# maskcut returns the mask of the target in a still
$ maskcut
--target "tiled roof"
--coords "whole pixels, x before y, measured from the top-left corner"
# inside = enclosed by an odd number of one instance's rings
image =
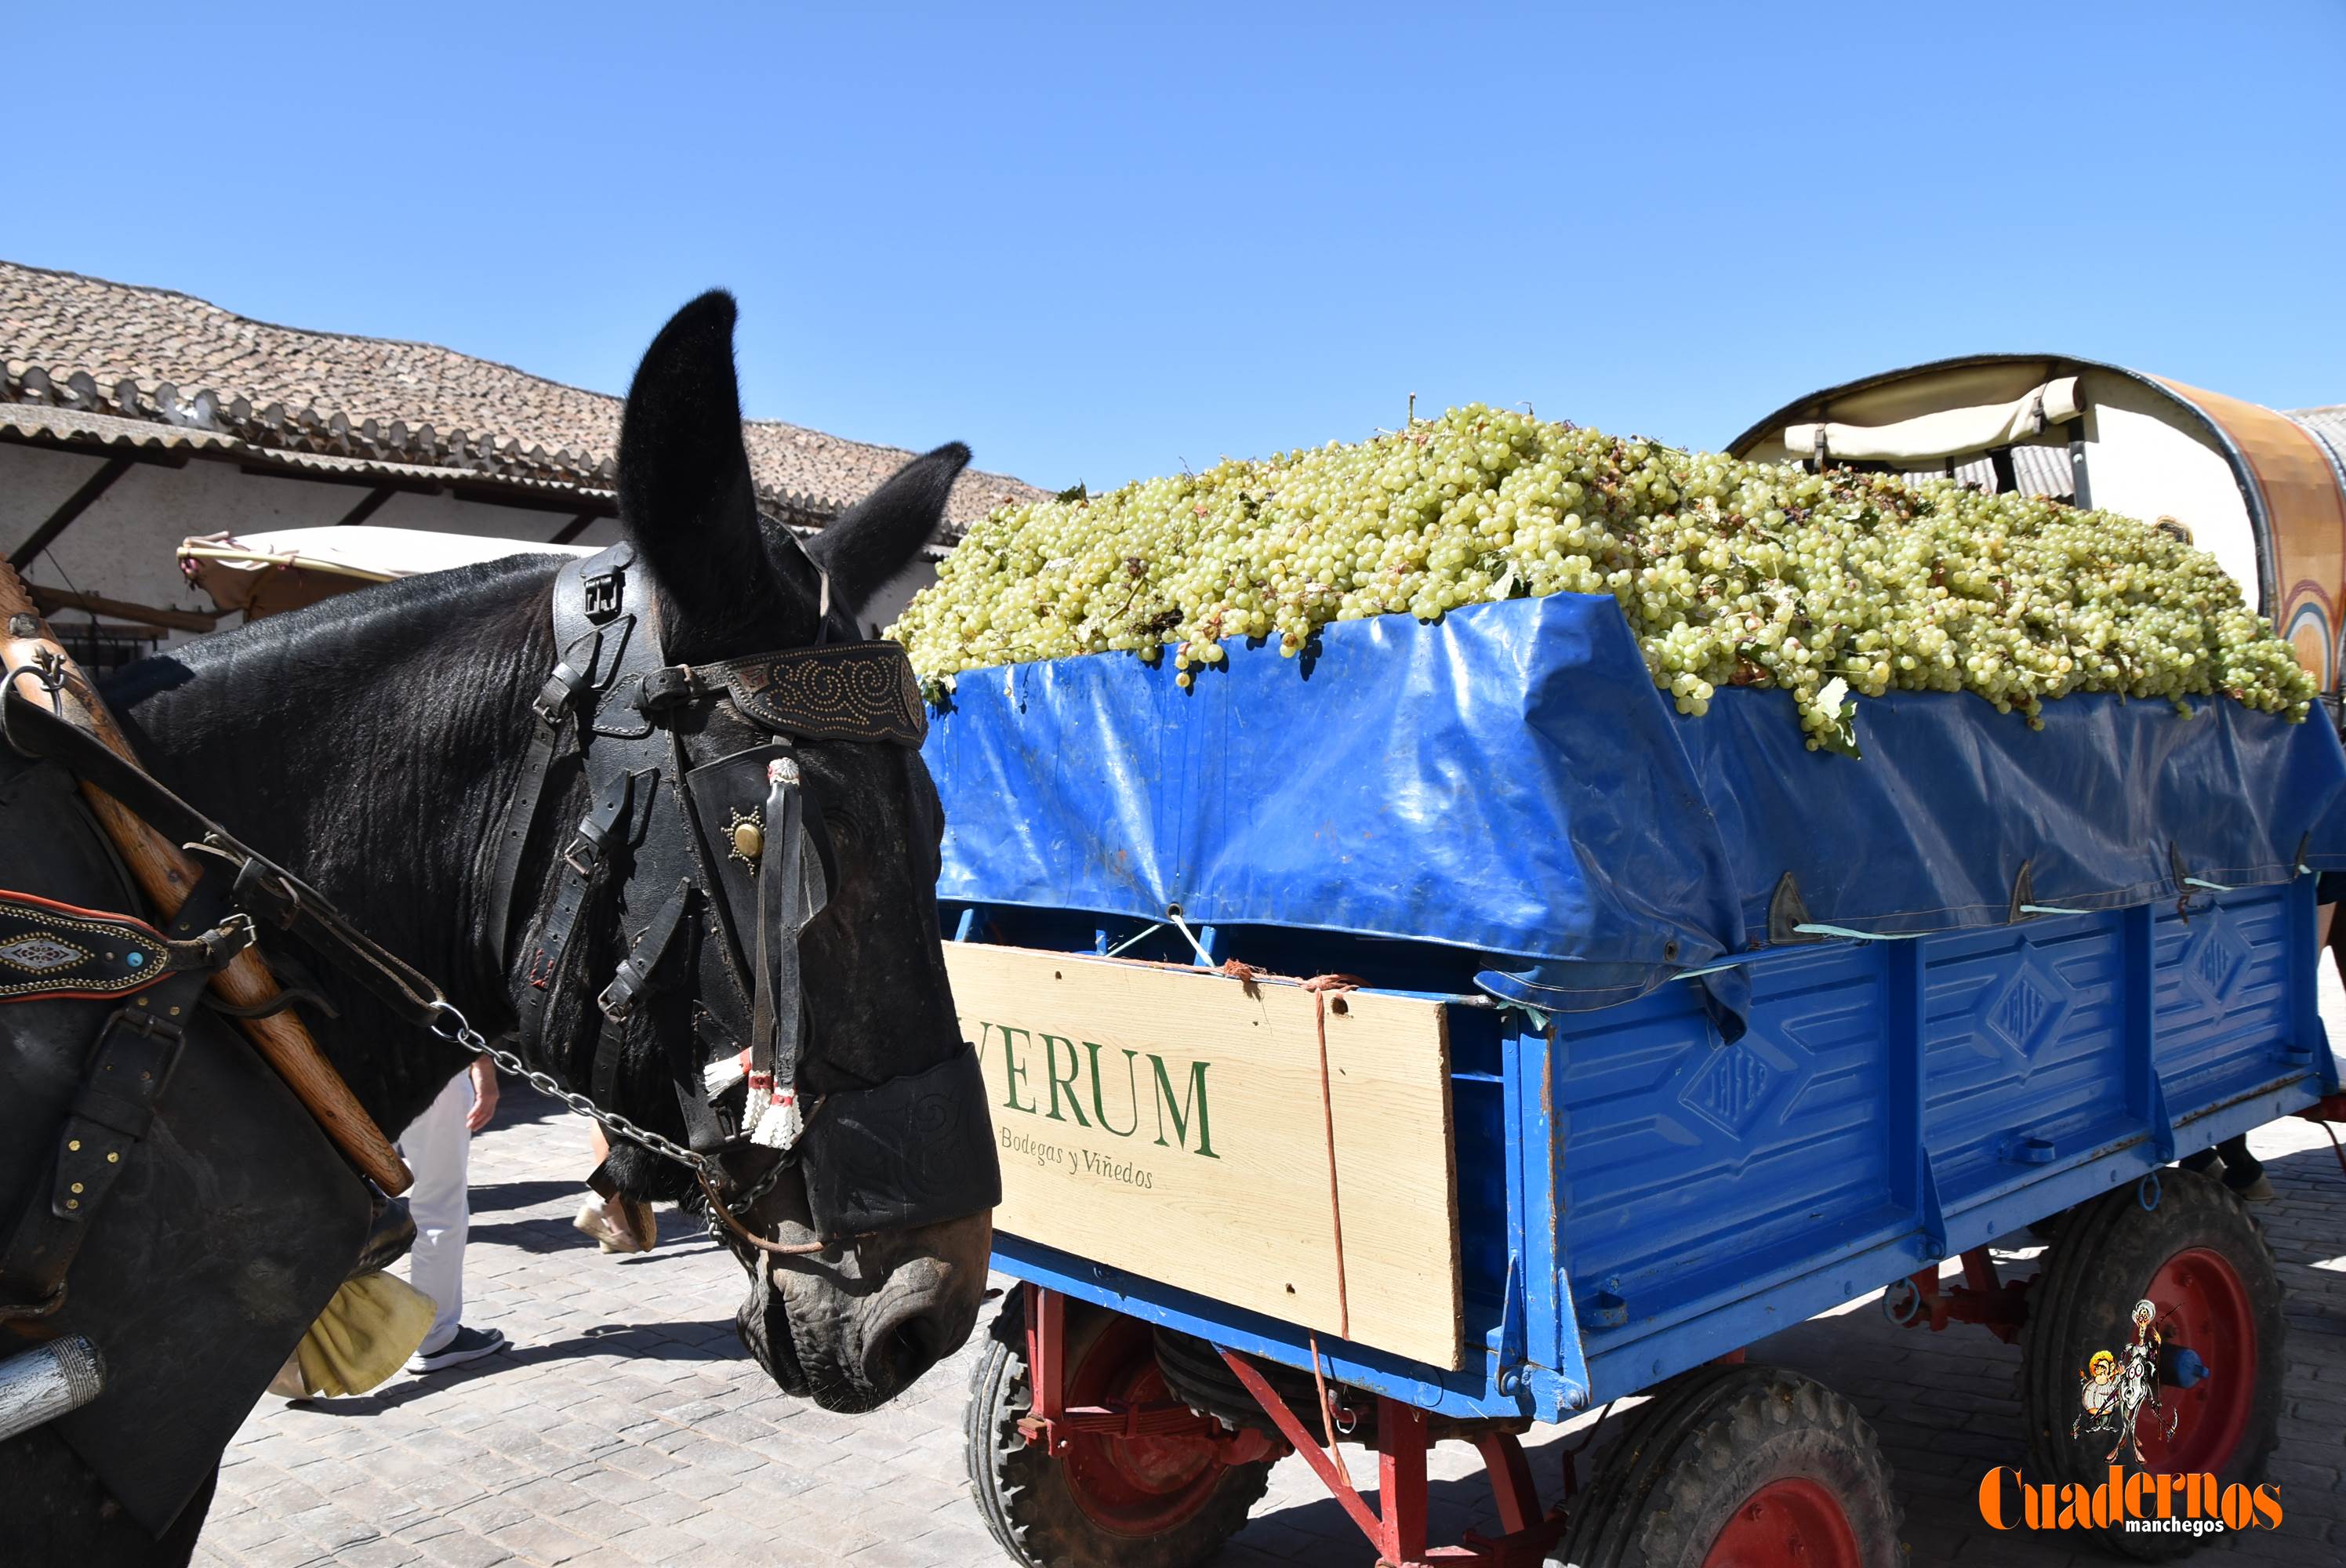
[[[23,404],[107,424],[87,438],[125,443],[137,423],[219,433],[248,448],[358,465],[415,468],[610,500],[621,399],[559,383],[435,345],[303,331],[251,321],[183,294],[0,261],[0,411],[16,423],[34,418]],[[789,522],[817,525],[875,486],[911,453],[771,421],[748,421],[744,434],[762,504]],[[1012,477],[965,471],[948,503],[949,523],[964,528],[1000,504],[1039,498],[1044,493]]]
[[[2284,412],[2286,416],[2312,433],[2329,448],[2333,462],[2339,465],[2341,473],[2346,473],[2346,403]]]

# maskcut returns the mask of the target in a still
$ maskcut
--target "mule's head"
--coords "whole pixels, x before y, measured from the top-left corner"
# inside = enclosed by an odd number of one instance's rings
[[[667,661],[699,664],[818,642],[822,575],[829,577],[830,640],[853,640],[855,616],[879,588],[910,565],[938,525],[948,490],[970,454],[956,443],[915,459],[816,537],[810,555],[756,513],[732,357],[733,300],[712,292],[680,311],[648,349],[627,398],[618,460],[622,521],[658,588]],[[808,1041],[799,1080],[802,1102],[889,1083],[934,1068],[964,1049],[943,963],[934,893],[943,823],[940,801],[917,750],[898,745],[803,739],[793,746],[812,819],[819,818],[829,854],[827,900],[799,942]],[[881,1404],[967,1339],[982,1300],[992,1230],[982,1207],[963,1217],[840,1240],[823,1249],[784,1257],[732,1241],[751,1281],[738,1319],[745,1341],[782,1387],[843,1411]],[[724,1037],[708,963],[669,1005],[650,1007],[629,1052],[630,1102],[658,1104],[663,1059],[729,1055],[742,1043]],[[814,1241],[804,1180],[793,1170],[741,1216],[749,1229],[781,1242]],[[721,702],[690,719],[683,740],[696,765],[766,739]],[[612,1173],[625,1190],[676,1196],[674,1179],[640,1150],[616,1151]],[[754,1186],[770,1155],[739,1150],[726,1161],[743,1186]],[[921,1137],[910,1125],[879,1135]]]

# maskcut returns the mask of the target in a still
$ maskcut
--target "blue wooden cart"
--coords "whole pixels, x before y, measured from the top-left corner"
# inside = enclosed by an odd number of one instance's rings
[[[1879,1289],[1894,1322],[1980,1325],[2022,1346],[2024,1421],[2008,1473],[2036,1485],[2099,1483],[2110,1472],[2213,1477],[2185,1514],[2260,1476],[2278,1429],[2282,1327],[2272,1261],[2245,1208],[2203,1166],[2215,1145],[2283,1115],[2346,1115],[2314,1001],[2346,836],[2335,724],[2068,697],[2034,736],[1968,697],[1894,696],[1862,706],[1863,765],[1806,755],[1780,696],[1722,689],[1708,718],[1679,722],[1657,697],[1610,603],[1562,596],[1461,610],[1433,629],[1391,616],[1334,626],[1299,661],[1239,649],[1182,689],[1117,656],[969,676],[926,750],[947,807],[945,929],[955,941],[1324,977],[1443,1000],[1463,1355],[1437,1367],[1025,1239],[999,1233],[995,1264],[1022,1281],[975,1374],[968,1433],[973,1486],[997,1539],[1021,1563],[1170,1566],[1209,1559],[1260,1493],[1271,1458],[1300,1451],[1388,1563],[1841,1565],[1891,1561],[1897,1525],[1888,1475],[1864,1422],[1830,1390],[1739,1359],[1771,1332]],[[2330,621],[2346,462],[2320,432],[2233,401],[2061,356],[1988,356],[1872,378],[1793,404],[1738,440],[1741,455],[1851,459],[2183,518],[2315,670],[2333,722],[2341,677]],[[1568,1511],[1535,1494],[1515,1434],[1647,1392]],[[1503,1533],[1439,1548],[1425,1542],[1426,1445],[1455,1438],[1481,1447]],[[1987,1249],[2026,1227],[2053,1238],[2036,1275],[2005,1279]],[[1380,1452],[1374,1507],[1322,1446],[1343,1438]],[[2196,1534],[2110,1527],[2104,1543],[2141,1557],[2188,1551]]]
[[[2145,1466],[2153,1471],[2253,1475],[2274,1443],[2280,1325],[2272,1267],[2237,1199],[2172,1163],[2274,1118],[2310,1110],[2340,1085],[2315,1009],[2315,878],[1905,941],[1820,940],[1751,956],[1749,1032],[1729,1049],[1684,984],[1602,1011],[1549,1015],[1493,1005],[1472,987],[1474,958],[1450,950],[1250,928],[1197,932],[1193,963],[1229,955],[1295,974],[1344,972],[1410,994],[1452,997],[1453,1094],[1470,1363],[1459,1373],[1367,1351],[1003,1234],[994,1263],[1028,1286],[979,1369],[971,1417],[973,1481],[1011,1555],[1032,1563],[1202,1561],[1244,1515],[1269,1460],[1292,1448],[1310,1461],[1386,1562],[1535,1563],[1556,1545],[1566,1516],[1536,1497],[1514,1433],[1643,1391],[1702,1382],[1687,1399],[1652,1402],[1646,1447],[1681,1446],[1788,1381],[1755,1366],[1701,1373],[1778,1329],[1889,1285],[1888,1310],[1921,1329],[1978,1322],[2027,1347],[2030,1443],[2014,1461],[2041,1480],[2071,1479],[2080,1335],[2098,1345],[2138,1298],[2157,1304],[2172,1431],[2146,1417]],[[1691,1562],[1870,1563],[1892,1502],[1849,1492],[1851,1475],[1887,1480],[1855,1416],[1823,1394],[1808,1418],[1841,1436],[1841,1469],[1758,1477],[1749,1492],[1701,1500],[1732,1521]],[[1425,1447],[1441,1437],[1480,1444],[1506,1532],[1437,1549],[1425,1543]],[[1036,910],[965,905],[948,910],[959,939],[1104,952],[1134,934]],[[1573,1563],[1601,1563],[1671,1475],[1602,1478],[1573,1508]],[[1987,1247],[2067,1214],[2044,1274],[2003,1280]],[[1329,1429],[1375,1443],[1382,1474],[1373,1507],[1320,1445]],[[1127,951],[1177,961],[1188,946],[1169,925]],[[1047,1462],[1067,1496],[1037,1501],[1035,1471]],[[1965,1283],[1942,1290],[1941,1262],[1961,1257]]]
[[[1885,1288],[1892,1318],[1923,1329],[1975,1322],[2022,1346],[2025,1433],[2015,1435],[2010,1484],[2095,1484],[2116,1459],[2140,1474],[2209,1475],[2208,1498],[2260,1479],[2283,1400],[2280,1287],[2259,1232],[2223,1182],[2175,1164],[2339,1090],[2315,1003],[2322,874],[2346,869],[2346,757],[2332,728],[2239,710],[2068,697],[2037,734],[1969,697],[1891,695],[1862,708],[1863,761],[1806,751],[1781,693],[1722,692],[1708,717],[1682,720],[1658,698],[1611,600],[1563,596],[1484,606],[1430,627],[1391,616],[1331,627],[1309,666],[1245,652],[1189,689],[1113,655],[966,678],[926,748],[949,820],[941,899],[953,942],[1067,955],[1038,978],[1133,960],[1302,978],[1440,1002],[1448,1145],[1456,1364],[1376,1349],[1306,1310],[1268,1310],[1235,1266],[1172,1278],[1111,1267],[1114,1246],[1055,1249],[1003,1210],[994,1262],[1022,1282],[976,1370],[968,1435],[974,1492],[1009,1554],[1031,1565],[1201,1563],[1241,1524],[1276,1456],[1302,1454],[1388,1563],[1867,1565],[1894,1561],[1899,1518],[1885,1464],[1863,1420],[1830,1389],[1739,1358],[1771,1332]],[[1535,1490],[1516,1434],[1647,1393],[1567,1511]],[[1477,1443],[1494,1489],[1501,1534],[1436,1547],[1424,1540],[1428,1444]],[[2057,1232],[2038,1275],[2005,1280],[1987,1250],[2031,1226]],[[1325,1444],[1349,1438],[1380,1453],[1377,1502],[1358,1495]],[[1190,1205],[1146,1220],[1244,1244],[1229,1217]],[[2147,1556],[2189,1548],[2189,1534],[2129,1532],[2117,1522],[2108,1543]],[[1291,1119],[1318,1125],[1331,1080],[1324,1038],[1318,1092],[1297,1095]],[[1025,961],[964,952],[986,973]]]

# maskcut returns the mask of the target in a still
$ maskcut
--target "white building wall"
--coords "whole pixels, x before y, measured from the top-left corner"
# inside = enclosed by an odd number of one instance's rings
[[[224,532],[249,534],[335,524],[370,494],[370,486],[247,473],[234,463],[192,457],[183,467],[135,463],[25,571],[28,579],[148,606],[209,611],[209,598],[182,577],[174,551],[187,536]],[[0,549],[12,553],[105,463],[99,456],[0,443]],[[575,513],[499,505],[440,494],[402,492],[373,512],[363,524],[458,533],[483,537],[546,541],[566,525]],[[615,520],[599,519],[576,542],[604,545],[617,538]]]
[[[234,463],[192,457],[181,467],[135,463],[28,567],[25,575],[40,583],[148,606],[210,611],[209,598],[180,575],[175,550],[189,536],[226,532],[247,535],[335,524],[369,495],[371,486],[248,473]],[[12,553],[106,463],[101,457],[6,442],[0,444],[0,552]],[[501,505],[434,494],[397,493],[362,524],[455,533],[482,537],[545,541],[563,528],[576,513]],[[892,579],[856,617],[868,633],[891,625],[916,591],[935,580],[934,565],[923,559]],[[574,542],[596,546],[617,541],[617,520],[605,517],[593,524]],[[186,640],[187,633],[172,633],[164,646]]]

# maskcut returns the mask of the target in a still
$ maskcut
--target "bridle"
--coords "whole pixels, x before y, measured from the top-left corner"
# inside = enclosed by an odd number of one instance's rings
[[[763,1251],[811,1251],[848,1237],[970,1216],[999,1201],[999,1171],[976,1054],[965,1044],[933,1068],[801,1103],[801,1075],[813,1032],[800,963],[800,936],[836,888],[840,862],[799,764],[803,741],[918,748],[927,715],[903,648],[888,641],[817,644],[702,665],[667,664],[658,595],[648,568],[624,543],[561,568],[550,593],[556,665],[532,704],[533,737],[491,850],[489,929],[496,972],[515,977],[519,1055],[496,1049],[447,1006],[434,1031],[522,1074],[620,1136],[691,1169],[717,1222]],[[739,1058],[749,1085],[740,1113],[710,1101],[704,1053],[670,1051],[669,1071],[688,1138],[682,1146],[612,1112],[629,1022],[673,980],[679,948],[695,951],[699,1020],[728,1044],[718,1059]],[[557,850],[552,899],[515,941],[517,884],[525,850],[566,760],[581,770],[589,805]],[[600,1016],[586,1091],[581,1095],[525,1062],[546,1062],[553,1022],[590,994]],[[817,1242],[786,1247],[751,1234],[738,1217],[785,1175],[801,1178]],[[607,905],[626,939],[627,955],[598,988],[584,976],[588,930]],[[761,739],[717,758],[697,760],[689,741],[731,728]],[[734,1178],[726,1156],[752,1148],[773,1150],[775,1162],[749,1186]],[[793,539],[790,545],[820,581],[819,638],[829,630],[829,580]]]

